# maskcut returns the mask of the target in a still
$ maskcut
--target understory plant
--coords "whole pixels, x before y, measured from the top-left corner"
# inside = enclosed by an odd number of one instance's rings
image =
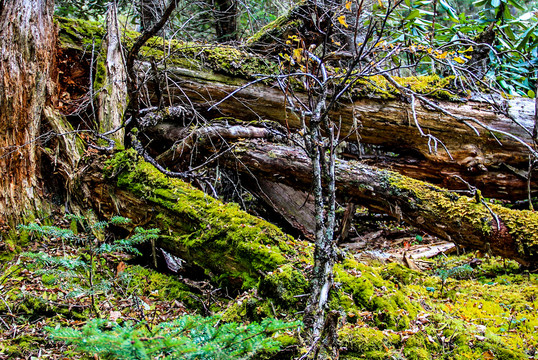
[[[76,351],[90,355],[111,359],[247,359],[261,353],[270,354],[279,350],[283,343],[288,342],[292,337],[284,332],[300,326],[301,322],[289,322],[268,318],[259,323],[242,324],[225,322],[217,315],[206,317],[198,315],[183,315],[173,320],[156,324],[146,321],[101,319],[96,297],[111,290],[112,283],[100,274],[106,271],[99,266],[107,266],[103,255],[128,253],[141,255],[135,245],[158,238],[159,229],[149,229],[135,228],[132,235],[128,238],[105,242],[104,230],[111,226],[120,226],[130,224],[130,219],[114,215],[109,221],[90,222],[85,216],[66,215],[67,220],[71,221],[71,227],[46,226],[36,223],[19,226],[19,230],[25,231],[31,236],[37,238],[52,238],[80,246],[79,255],[73,255],[72,251],[65,249],[57,257],[43,252],[28,252],[21,254],[33,260],[28,266],[37,268],[34,274],[43,276],[43,281],[49,283],[59,283],[67,293],[66,297],[90,296],[94,318],[86,322],[82,327],[57,325],[46,328],[53,340],[73,345]],[[128,271],[124,268],[119,276],[128,276]]]
[[[61,256],[52,256],[44,252],[28,252],[21,254],[34,260],[34,264],[40,267],[35,274],[47,276],[48,282],[54,283],[62,279],[64,284],[67,284],[69,292],[67,296],[72,297],[89,296],[91,300],[91,308],[94,313],[98,314],[95,298],[97,294],[104,293],[110,288],[110,283],[106,279],[96,280],[96,272],[101,263],[102,254],[119,253],[141,254],[135,246],[158,237],[159,229],[144,229],[136,226],[133,235],[127,238],[108,242],[101,240],[104,230],[111,226],[118,226],[130,223],[130,219],[119,216],[114,216],[108,221],[90,222],[87,217],[67,214],[66,219],[71,221],[71,228],[62,228],[55,226],[47,226],[36,223],[31,223],[27,225],[19,225],[19,230],[27,231],[30,236],[55,238],[78,245],[82,248],[83,255],[74,257],[64,251]],[[78,232],[77,224],[83,227],[83,231]]]
[[[175,320],[152,326],[145,322],[137,322],[127,321],[120,324],[102,319],[95,319],[89,322],[81,329],[76,329],[68,327],[60,327],[48,329],[53,339],[74,345],[78,351],[113,359],[210,359],[214,360],[225,359],[247,359],[257,354],[276,352],[283,345],[278,337],[290,337],[284,334],[285,331],[300,326],[300,322],[286,322],[274,319],[266,319],[259,323],[242,324],[234,323],[223,323],[219,316],[203,317],[199,315],[185,315]]]

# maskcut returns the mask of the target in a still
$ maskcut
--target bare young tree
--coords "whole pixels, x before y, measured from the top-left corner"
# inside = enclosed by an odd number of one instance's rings
[[[291,46],[288,61],[288,72],[278,77],[279,85],[286,96],[288,107],[301,119],[303,126],[302,146],[311,160],[312,168],[312,190],[315,206],[315,242],[314,265],[311,280],[311,291],[306,309],[305,324],[312,346],[311,351],[306,355],[317,357],[324,329],[329,339],[336,329],[330,329],[334,324],[334,316],[325,318],[330,292],[334,282],[333,268],[337,258],[335,235],[336,217],[336,193],[335,172],[336,152],[340,139],[340,128],[337,119],[331,118],[330,113],[339,101],[356,82],[369,76],[384,74],[390,70],[381,70],[389,54],[377,54],[375,46],[384,30],[384,23],[371,22],[360,37],[362,43],[354,44],[358,38],[357,29],[350,31],[345,20],[346,12],[351,11],[351,6],[327,1],[321,7],[314,3],[309,3],[312,18],[317,19],[314,28],[323,29],[323,36],[320,43],[307,43],[302,38],[291,38],[289,42]],[[330,58],[329,53],[334,43],[333,39],[342,35],[352,39],[343,73],[329,73]],[[306,102],[293,91],[295,81],[300,81],[301,90],[307,94]],[[385,16],[389,16],[396,5],[389,5]],[[359,9],[364,5],[362,0],[358,5]],[[378,36],[374,37],[374,29]],[[336,349],[330,349],[333,354]]]

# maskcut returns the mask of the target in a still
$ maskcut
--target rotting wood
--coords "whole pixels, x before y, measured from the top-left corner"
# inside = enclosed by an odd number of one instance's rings
[[[479,135],[467,125],[420,104],[416,106],[418,120],[423,131],[441,140],[450,152],[450,156],[439,146],[436,152],[432,152],[427,139],[421,138],[416,127],[412,123],[410,105],[396,99],[378,99],[375,95],[371,98],[365,97],[341,104],[331,113],[331,117],[341,124],[340,136],[350,143],[376,146],[389,154],[381,164],[407,175],[454,189],[465,189],[466,185],[455,179],[453,175],[458,175],[467,181],[482,189],[487,196],[514,200],[527,198],[527,180],[518,173],[517,169],[525,172],[528,166],[528,150],[521,144],[500,135],[494,135],[477,127]],[[285,108],[285,99],[279,89],[258,83],[247,87],[209,111],[218,99],[222,99],[248,82],[219,75],[216,79],[211,73],[174,68],[168,70],[169,76],[181,89],[171,88],[171,103],[195,103],[203,116],[209,119],[227,116],[246,121],[273,120],[291,129],[301,129],[300,120],[296,115]],[[517,135],[525,141],[532,143],[529,133],[533,128],[534,103],[528,99],[517,98],[509,100],[495,99],[497,108],[477,98],[459,102],[435,100],[438,105],[458,116],[478,118],[488,126]],[[507,108],[520,125],[499,113],[498,108]]]
[[[486,206],[475,198],[466,197],[423,182],[406,177],[394,172],[378,169],[355,162],[340,161],[336,166],[337,185],[338,193],[356,203],[378,211],[385,212],[431,234],[470,249],[477,249],[515,260],[526,265],[535,264],[538,256],[538,214],[525,210],[517,211],[491,203]],[[278,177],[278,181],[298,189],[309,188],[311,181],[310,160],[300,150],[291,147],[253,140],[235,148],[233,153],[227,154],[221,159],[245,174],[272,180]],[[500,220],[498,224],[493,214]]]
[[[28,218],[32,218],[42,206],[43,183],[40,178],[41,161],[38,150],[39,140],[43,138],[40,133],[44,109],[57,101],[56,87],[53,81],[56,63],[55,48],[56,39],[54,35],[53,6],[52,1],[36,0],[14,0],[4,2],[0,16],[0,101],[0,168],[3,174],[0,178],[0,225],[8,224],[14,227]]]

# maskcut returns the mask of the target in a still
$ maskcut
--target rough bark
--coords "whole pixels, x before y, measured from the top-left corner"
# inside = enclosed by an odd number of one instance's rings
[[[26,216],[32,215],[41,204],[42,186],[40,179],[40,159],[38,154],[39,134],[44,109],[54,101],[56,91],[52,80],[55,76],[55,50],[56,42],[53,19],[53,0],[13,0],[3,3],[0,15],[0,82],[0,168],[2,172],[0,179],[0,223],[5,222],[12,226],[18,223]]]
[[[214,0],[214,6],[217,8],[214,10],[215,23],[215,27],[217,39],[218,42],[232,41],[237,39],[237,19],[238,15],[237,8],[237,2],[234,0]]]

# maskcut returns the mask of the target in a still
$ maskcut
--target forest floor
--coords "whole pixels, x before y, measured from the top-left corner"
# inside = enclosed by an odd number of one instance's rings
[[[396,260],[364,255],[369,252],[375,254],[391,252],[401,254],[434,239],[408,233],[405,241],[380,241],[373,249],[357,251],[356,258],[366,266],[362,276],[381,276],[385,282],[376,291],[391,288],[400,289],[410,302],[421,304],[421,310],[405,330],[377,329],[370,320],[375,314],[367,309],[359,314],[342,314],[341,327],[362,329],[362,338],[348,338],[344,330],[340,335],[341,354],[347,359],[534,359],[538,354],[538,275],[521,268],[514,262],[470,253],[459,255],[441,255],[427,260],[425,270],[417,271],[391,263]],[[225,312],[245,296],[227,294],[200,276],[188,277],[161,269],[157,271],[139,263],[132,255],[112,251],[95,256],[93,278],[89,279],[89,271],[76,268],[60,259],[80,259],[88,261],[90,254],[87,244],[63,241],[60,237],[42,236],[28,236],[21,252],[13,253],[0,241],[0,255],[3,261],[0,266],[0,359],[98,359],[90,354],[82,354],[61,341],[53,341],[50,336],[51,329],[59,326],[79,328],[96,316],[114,322],[142,321],[150,325],[178,318],[188,313],[197,313],[204,316]],[[58,227],[70,228],[70,222],[59,216],[53,220]],[[279,314],[289,318],[292,314]]]

